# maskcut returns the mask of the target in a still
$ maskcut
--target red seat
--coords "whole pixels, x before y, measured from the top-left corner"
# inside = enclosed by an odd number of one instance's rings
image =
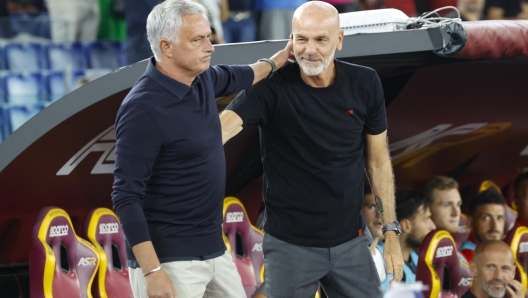
[[[471,273],[468,265],[460,261],[454,240],[451,236],[449,232],[442,230],[432,230],[425,238],[421,247],[417,266],[416,279],[430,288],[424,292],[424,296],[433,298],[443,297],[450,294],[456,294],[459,298],[470,288],[471,280]]]
[[[523,226],[519,227],[516,227],[509,232],[504,241],[509,245],[514,255],[516,262],[516,272],[515,279],[521,282],[523,286],[523,290],[526,295],[526,291],[528,283],[527,277],[528,267],[528,228]]]
[[[69,216],[63,209],[52,207],[46,207],[41,210],[37,216],[33,228],[30,249],[29,263],[30,283],[30,294],[32,298],[49,297],[62,297],[73,298],[77,297],[92,298],[90,290],[99,262],[98,255],[94,246],[76,235]]]
[[[470,233],[470,229],[467,225],[467,220],[466,215],[462,214],[461,214],[459,222],[458,229],[457,233],[456,233],[452,235],[458,248],[460,248],[463,242],[468,239],[469,233]]]
[[[241,202],[236,197],[227,197],[224,201],[223,215],[224,217],[223,230],[228,240],[232,256],[242,280],[242,283],[246,292],[248,298],[253,294],[263,281],[264,256],[262,250],[263,232],[252,225],[250,222],[245,209]]]
[[[90,211],[85,219],[82,234],[83,238],[88,239],[94,244],[98,252],[100,263],[98,271],[94,282],[92,286],[92,293],[94,297],[110,297],[133,298],[129,277],[125,247],[125,242],[124,233],[117,217],[113,211],[107,208],[98,208]]]

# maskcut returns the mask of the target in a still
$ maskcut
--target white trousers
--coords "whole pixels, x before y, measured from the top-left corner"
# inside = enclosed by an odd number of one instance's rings
[[[232,259],[230,253],[226,252],[223,255],[213,259],[202,261],[178,261],[162,263],[162,267],[171,279],[175,287],[177,296],[179,298],[247,298],[242,285],[241,278]],[[147,298],[146,284],[145,279],[140,268],[129,268],[129,275],[133,293],[135,298]]]
[[[87,42],[95,41],[97,38],[100,18],[98,1],[94,0],[46,0],[47,6],[51,21],[51,32],[53,41],[56,42],[74,41]]]

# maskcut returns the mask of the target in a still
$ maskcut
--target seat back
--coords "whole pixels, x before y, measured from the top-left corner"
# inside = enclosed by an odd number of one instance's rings
[[[124,233],[117,217],[113,211],[107,208],[98,208],[90,211],[85,219],[82,232],[83,237],[90,240],[97,249],[100,261],[99,268],[94,282],[92,286],[92,293],[94,298],[105,297],[112,297],[133,298],[129,277],[125,247],[125,240]]]
[[[468,239],[469,233],[470,233],[470,229],[467,225],[467,220],[466,215],[462,214],[461,213],[460,217],[457,234],[456,233],[452,235],[458,248],[460,248],[463,242]]]
[[[34,104],[41,101],[42,87],[43,89],[42,76],[40,73],[8,73],[3,79],[3,84],[6,95],[7,103],[14,105],[19,105]]]
[[[4,48],[4,52],[6,65],[9,70],[14,71],[37,71],[43,68],[42,65],[43,58],[42,51],[42,45],[35,43],[8,43]]]
[[[241,202],[236,197],[227,197],[224,201],[223,215],[224,217],[223,230],[229,242],[232,256],[238,271],[241,277],[244,288],[249,298],[257,288],[263,281],[263,270],[264,258],[262,250],[263,232],[252,225],[250,222],[245,209]]]
[[[92,244],[76,235],[70,218],[64,210],[56,207],[46,207],[41,210],[37,216],[33,229],[31,240],[29,262],[30,284],[30,293],[32,298],[49,297],[92,298],[90,291],[93,280],[98,267],[99,261],[96,249]]]
[[[119,68],[121,64],[120,59],[121,51],[121,47],[120,43],[116,42],[106,41],[97,41],[85,45],[84,49],[84,53],[88,68],[96,69],[109,68],[113,70]]]
[[[46,45],[44,48],[45,57],[47,62],[47,67],[52,70],[60,70],[75,69],[84,68],[85,65],[82,53],[82,46],[80,43],[74,42],[72,43],[54,43]]]
[[[10,132],[13,132],[38,113],[44,109],[44,105],[40,104],[31,104],[33,105],[13,106],[8,109],[8,116],[9,120],[8,124],[10,128],[9,129]]]
[[[432,230],[425,238],[421,246],[416,275],[418,281],[422,281],[423,284],[428,286],[428,290],[423,291],[425,297],[437,298],[441,295],[456,294],[459,298],[470,288],[471,280],[471,274],[468,265],[460,261],[454,240],[448,232],[443,230]]]
[[[528,228],[523,226],[519,226],[521,227],[516,227],[509,232],[504,240],[510,247],[514,255],[516,263],[516,272],[515,279],[521,282],[523,286],[523,290],[526,295],[526,291],[528,283],[527,275],[528,269]]]

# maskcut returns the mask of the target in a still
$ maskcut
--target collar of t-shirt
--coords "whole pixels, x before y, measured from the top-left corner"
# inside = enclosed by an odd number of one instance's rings
[[[194,86],[200,81],[200,76],[196,77],[191,86],[186,85],[165,75],[159,71],[156,67],[156,61],[154,57],[151,57],[148,64],[147,69],[147,73],[151,78],[173,94],[180,99],[181,99],[188,93],[190,89]]]

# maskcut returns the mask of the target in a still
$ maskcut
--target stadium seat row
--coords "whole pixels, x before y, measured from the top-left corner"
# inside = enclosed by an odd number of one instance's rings
[[[13,71],[33,71],[47,69],[53,70],[76,69],[86,69],[109,68],[114,70],[125,65],[122,44],[118,42],[106,41],[95,41],[97,42],[85,43],[72,42],[70,43],[46,43],[24,42],[13,42],[7,43],[0,47],[0,69],[5,69]]]

